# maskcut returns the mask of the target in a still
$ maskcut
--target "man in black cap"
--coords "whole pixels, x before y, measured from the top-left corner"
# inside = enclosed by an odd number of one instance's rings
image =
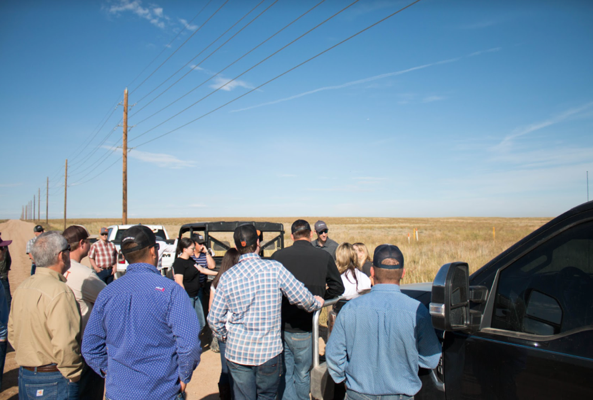
[[[290,303],[298,305],[310,313],[323,306],[324,300],[318,296],[314,296],[285,268],[278,261],[264,260],[258,255],[260,248],[259,238],[260,234],[252,224],[237,226],[234,233],[234,239],[237,249],[241,255],[238,263],[222,275],[218,284],[208,320],[213,332],[219,341],[226,343],[225,357],[233,380],[233,391],[235,400],[251,399],[272,400],[276,398],[282,372],[281,307],[283,294]]]
[[[339,313],[326,348],[326,359],[329,373],[336,383],[345,382],[347,389],[347,398],[357,400],[396,396],[400,399],[412,399],[422,386],[418,374],[418,368],[433,369],[437,367],[441,354],[441,347],[434,331],[428,311],[422,303],[402,293],[399,284],[404,275],[404,257],[398,247],[386,244],[376,247],[371,272],[375,284],[370,293],[351,300],[343,307]]]
[[[317,239],[311,242],[314,247],[319,248],[329,253],[335,261],[336,250],[338,246],[337,242],[328,237],[328,227],[324,221],[319,220],[315,223],[314,227],[317,234]]]
[[[38,236],[44,233],[44,228],[40,225],[36,225],[34,228],[34,233],[35,237],[31,239],[27,242],[26,249],[26,253],[29,257],[32,262],[30,275],[34,275],[35,274],[36,266],[33,258],[31,252],[31,250]]]
[[[311,244],[313,234],[309,222],[299,219],[294,222],[291,227],[291,237],[294,242],[292,246],[279,250],[272,255],[272,259],[279,261],[313,294],[328,299],[338,297],[345,291],[340,274],[333,259],[328,252],[315,248]],[[310,382],[310,372],[312,364],[312,314],[291,304],[283,298],[282,311],[285,375],[285,386],[280,398],[309,400]]]
[[[136,225],[127,230],[121,244],[122,251],[130,263],[124,276],[116,280],[100,292],[85,330],[82,347],[83,356],[92,369],[106,379],[106,399],[162,399],[171,400],[184,397],[185,388],[200,360],[201,344],[196,340],[200,327],[196,314],[185,291],[175,282],[160,275],[156,267],[158,263],[158,244],[152,230],[142,225]]]

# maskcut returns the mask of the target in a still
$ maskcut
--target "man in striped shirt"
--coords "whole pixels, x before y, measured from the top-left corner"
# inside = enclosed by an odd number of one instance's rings
[[[259,256],[259,234],[253,225],[241,225],[234,231],[234,241],[240,254],[239,263],[221,276],[208,318],[208,322],[219,341],[226,342],[226,356],[233,381],[234,400],[253,399],[275,399],[278,389],[282,372],[281,354],[283,350],[280,331],[282,295],[286,297],[291,304],[295,304],[310,312],[322,308],[324,301],[320,296],[314,296],[287,270],[278,261],[264,260]]]

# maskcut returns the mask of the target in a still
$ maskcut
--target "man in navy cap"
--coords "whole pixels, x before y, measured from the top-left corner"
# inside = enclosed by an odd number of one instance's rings
[[[185,398],[185,388],[200,360],[201,346],[196,340],[200,327],[196,314],[185,291],[179,284],[160,275],[157,269],[159,245],[152,230],[140,224],[127,229],[120,248],[129,262],[126,274],[103,289],[96,301],[84,333],[82,352],[89,366],[106,380],[106,399],[164,399],[169,400]]]
[[[430,315],[423,304],[401,292],[399,285],[404,275],[404,257],[398,247],[385,243],[375,249],[371,274],[375,283],[370,293],[351,300],[341,309],[326,348],[326,359],[329,372],[335,382],[339,383],[345,381],[347,389],[347,398],[355,400],[385,398],[412,399],[422,386],[418,373],[419,368],[433,369],[437,367],[441,354],[441,347],[431,323]]]

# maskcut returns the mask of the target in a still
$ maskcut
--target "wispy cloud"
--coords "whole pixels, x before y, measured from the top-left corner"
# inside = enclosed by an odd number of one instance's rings
[[[502,48],[495,48],[472,53],[461,57],[452,58],[417,66],[402,70],[382,74],[345,83],[339,85],[327,86],[315,89],[291,96],[284,98],[239,109],[233,110],[230,112],[239,112],[276,104],[283,102],[292,100],[317,93],[330,90],[337,90],[346,88],[388,78],[405,74],[425,69],[436,66],[460,61],[465,58],[472,57],[482,54],[500,50]],[[435,96],[429,96],[423,102],[427,103],[432,101],[443,100],[445,97]],[[409,100],[402,100],[399,104],[408,104]]]
[[[193,25],[189,23],[188,22],[187,20],[180,18],[178,19],[180,22],[187,30],[193,31],[197,29],[198,27],[198,25]]]
[[[186,207],[195,208],[204,208],[208,207],[207,205],[203,204],[190,204]]]
[[[425,103],[429,103],[438,101],[446,99],[447,98],[443,96],[431,95],[433,96],[428,96],[423,99],[422,102]]]
[[[135,149],[129,152],[129,156],[142,161],[151,163],[163,168],[178,169],[195,166],[195,161],[187,161],[181,160],[176,157],[172,155],[161,153],[153,153],[140,151]]]
[[[565,111],[559,114],[553,116],[543,121],[538,122],[525,126],[517,128],[503,139],[500,143],[494,146],[493,150],[498,151],[507,151],[514,141],[516,139],[520,137],[537,131],[557,124],[571,118],[576,117],[580,114],[590,112],[593,106],[593,102],[590,102],[583,105]]]
[[[298,176],[294,174],[293,174],[277,174],[277,177],[286,178],[293,178]]]
[[[0,184],[0,187],[16,187],[21,186],[24,184],[22,183],[11,183],[9,184]]]
[[[239,80],[235,80],[231,81],[231,79],[226,78],[218,76],[214,78],[213,83],[210,87],[215,89],[219,89],[225,91],[231,91],[239,87],[242,87],[248,89],[253,89],[253,86],[244,81]]]
[[[164,14],[162,7],[152,4],[147,7],[142,7],[142,0],[119,0],[106,9],[111,14],[118,16],[129,11],[142,18],[147,20],[152,24],[162,29],[166,28],[166,21],[170,21],[170,18]]]

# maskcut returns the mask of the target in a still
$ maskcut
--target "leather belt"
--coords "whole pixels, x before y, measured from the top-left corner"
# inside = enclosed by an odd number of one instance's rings
[[[56,364],[48,364],[50,365],[46,365],[37,367],[29,367],[23,366],[24,369],[34,372],[59,372],[59,371]]]

